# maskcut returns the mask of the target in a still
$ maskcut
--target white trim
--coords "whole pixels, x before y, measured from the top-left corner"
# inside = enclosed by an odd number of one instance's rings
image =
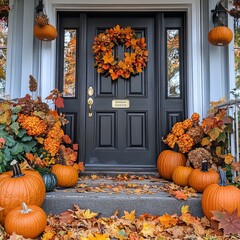
[[[13,98],[21,97],[28,93],[29,93],[28,83],[29,79],[29,75],[33,73],[33,35],[34,13],[34,1],[30,0],[21,1],[11,0],[10,5],[12,8],[9,13],[9,31],[8,38],[7,61],[7,72],[6,93],[10,95],[12,99]]]
[[[50,22],[54,25],[56,25],[56,13],[61,10],[72,11],[132,11],[130,10],[139,11],[187,11],[187,27],[188,39],[187,50],[188,54],[187,65],[188,70],[187,74],[188,84],[188,111],[189,115],[195,111],[199,112],[201,115],[205,110],[203,108],[204,104],[199,104],[199,100],[203,99],[202,72],[201,34],[201,30],[199,26],[201,25],[200,16],[200,0],[149,0],[146,5],[146,0],[122,0],[120,5],[119,1],[111,0],[112,1],[104,0],[71,0],[67,1],[63,0],[49,0],[44,3]],[[42,88],[41,92],[43,97],[46,96],[55,84],[55,71],[54,71],[56,51],[55,41],[48,43],[43,43],[42,50],[42,63],[43,63],[41,72],[42,80]]]

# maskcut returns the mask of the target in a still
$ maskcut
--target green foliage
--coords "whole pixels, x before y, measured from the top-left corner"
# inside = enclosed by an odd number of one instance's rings
[[[23,161],[26,153],[35,152],[35,147],[37,143],[35,139],[27,134],[26,130],[20,129],[20,125],[17,121],[17,114],[20,110],[19,106],[11,108],[11,103],[7,102],[3,102],[5,103],[0,103],[0,114],[1,112],[0,119],[1,120],[0,127],[0,138],[5,143],[1,143],[0,154],[0,173],[1,173],[10,169],[10,162],[14,159],[19,161]],[[10,123],[9,120],[9,115],[10,116]]]

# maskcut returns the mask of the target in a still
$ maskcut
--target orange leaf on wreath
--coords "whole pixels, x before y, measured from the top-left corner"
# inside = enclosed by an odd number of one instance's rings
[[[117,73],[113,72],[112,71],[111,76],[112,80],[116,80],[119,76]]]

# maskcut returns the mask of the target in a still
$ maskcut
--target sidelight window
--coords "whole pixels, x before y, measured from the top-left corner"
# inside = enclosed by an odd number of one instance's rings
[[[169,98],[179,98],[180,96],[180,50],[179,48],[180,44],[179,42],[180,34],[178,29],[167,29],[167,43],[166,41],[167,47],[167,89],[168,87],[167,93]]]
[[[64,30],[64,72],[63,85],[63,89],[64,97],[75,97],[76,83],[76,33],[77,33],[76,29],[66,29],[68,30]]]

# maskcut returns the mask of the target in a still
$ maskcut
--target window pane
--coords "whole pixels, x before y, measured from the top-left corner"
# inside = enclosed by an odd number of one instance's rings
[[[64,97],[75,97],[76,79],[76,30],[74,29],[69,29],[64,31],[64,77],[63,82],[64,80],[63,87],[63,93]]]
[[[6,6],[4,5],[2,9],[0,7],[0,96],[2,96],[2,98],[5,94],[6,78],[6,70],[7,52],[7,46],[8,28],[8,8],[7,4]],[[6,9],[4,8],[5,6],[6,8]]]
[[[180,97],[180,67],[179,46],[179,30],[175,29],[168,29],[167,32],[167,69],[168,93],[168,97]]]
[[[235,19],[234,34],[234,46],[235,64],[235,75],[236,85],[237,89],[240,89],[240,23],[239,19]]]

